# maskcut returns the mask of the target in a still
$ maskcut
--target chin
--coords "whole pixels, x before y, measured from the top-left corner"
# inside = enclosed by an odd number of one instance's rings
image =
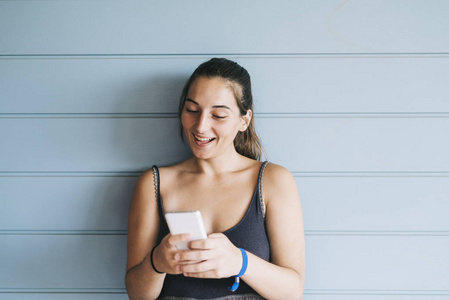
[[[206,153],[203,151],[198,151],[192,150],[193,155],[198,159],[204,159],[204,160],[212,158],[212,154],[208,153]]]

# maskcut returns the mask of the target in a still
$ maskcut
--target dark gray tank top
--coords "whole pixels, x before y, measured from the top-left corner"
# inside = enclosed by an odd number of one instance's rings
[[[264,299],[242,280],[237,291],[232,292],[227,289],[234,283],[234,277],[219,279],[202,279],[185,277],[182,275],[173,275],[167,274],[164,283],[161,293],[158,299],[172,300],[179,299],[227,299]],[[265,225],[265,207],[262,198],[262,178],[264,170],[268,162],[264,162],[260,168],[256,187],[250,204],[245,216],[241,219],[239,223],[230,229],[223,232],[236,247],[245,249],[246,251],[256,255],[269,262],[270,258],[270,248]],[[159,172],[157,166],[153,166],[154,178],[160,223],[160,227],[157,244],[169,233],[168,225],[165,220],[160,190]]]

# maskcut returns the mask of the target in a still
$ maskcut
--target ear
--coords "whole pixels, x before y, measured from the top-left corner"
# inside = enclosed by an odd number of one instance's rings
[[[244,132],[248,127],[251,121],[252,117],[252,111],[249,109],[246,114],[247,115],[241,116],[242,124],[242,125],[239,131]]]

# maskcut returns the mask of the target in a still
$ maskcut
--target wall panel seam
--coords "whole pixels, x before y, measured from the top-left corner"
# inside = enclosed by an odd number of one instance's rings
[[[303,112],[293,113],[285,112],[271,113],[263,112],[254,114],[256,118],[275,118],[279,119],[294,118],[382,118],[449,118],[449,112],[365,112],[331,112],[327,113],[323,112]],[[132,119],[135,118],[144,118],[148,119],[159,118],[165,118],[167,119],[178,118],[178,114],[175,112],[161,112],[157,113],[0,113],[0,119],[74,119],[86,119],[99,118],[103,119],[126,118]]]
[[[320,289],[305,289],[304,294],[309,295],[410,295],[433,296],[440,296],[449,295],[449,290],[363,290],[341,289],[336,290]],[[15,289],[2,288],[0,290],[0,294],[73,294],[126,294],[126,289],[122,288],[66,288],[47,288],[43,289],[27,288],[13,288]]]
[[[305,230],[305,235],[310,236],[382,236],[386,237],[391,236],[409,236],[413,237],[418,236],[425,236],[429,237],[442,236],[449,236],[449,230],[433,231],[405,231],[403,230],[399,231],[391,230],[387,231],[363,230]],[[0,230],[0,236],[7,236],[37,235],[41,236],[50,235],[67,236],[67,235],[90,236],[90,235],[105,236],[109,235],[120,236],[127,235],[127,230]]]
[[[16,288],[12,289],[4,288],[0,288],[0,294],[126,294],[126,289],[122,288],[66,288],[41,288],[43,289],[35,288]]]
[[[41,235],[39,236],[46,235],[59,235],[63,236],[68,235],[78,235],[85,236],[96,235],[101,236],[112,235],[119,236],[123,235],[127,235],[127,230],[0,230],[0,236],[5,235]]]
[[[117,53],[101,54],[81,54],[77,53],[57,54],[37,54],[33,53],[23,54],[12,54],[10,53],[0,54],[0,59],[16,59],[14,58],[25,59],[30,58],[34,59],[39,58],[43,59],[50,58],[114,58],[118,59],[125,58],[169,58],[173,59],[180,58],[207,58],[215,56],[219,57],[240,58],[305,58],[367,58],[365,57],[374,58],[420,58],[447,57],[449,56],[449,52],[363,52],[354,52],[340,53],[324,52],[308,53],[292,52],[290,53],[175,53],[171,54],[163,53],[125,53],[121,54]]]
[[[295,178],[309,178],[322,177],[326,178],[341,177],[349,177],[347,178],[356,177],[356,178],[363,177],[397,177],[404,178],[443,177],[449,177],[449,171],[440,172],[424,171],[396,172],[393,171],[389,172],[366,171],[360,172],[350,172],[342,171],[324,172],[290,171]],[[147,169],[140,171],[67,171],[63,172],[59,171],[0,171],[0,177],[14,178],[15,177],[92,177],[138,177]],[[148,166],[149,169],[152,166]]]
[[[304,294],[317,295],[419,295],[428,296],[426,295],[432,296],[430,295],[436,296],[449,295],[449,290],[359,290],[341,289],[337,290],[319,289],[305,289]]]

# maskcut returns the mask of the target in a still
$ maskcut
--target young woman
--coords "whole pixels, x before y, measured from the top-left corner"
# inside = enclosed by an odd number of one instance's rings
[[[154,167],[142,175],[137,182],[129,213],[128,234],[128,254],[126,278],[126,286],[130,299],[215,299],[302,299],[304,286],[305,262],[304,234],[301,207],[294,177],[285,168],[271,163],[261,162],[262,148],[255,131],[250,77],[247,71],[236,63],[222,58],[214,58],[200,65],[191,76],[182,92],[179,108],[181,131],[193,153],[192,157],[176,165],[160,168]],[[209,238],[188,242],[189,250],[178,250],[175,245],[190,238],[188,234],[170,235],[164,216],[164,212],[200,210]],[[240,283],[235,292],[228,288],[232,285],[240,279]]]

